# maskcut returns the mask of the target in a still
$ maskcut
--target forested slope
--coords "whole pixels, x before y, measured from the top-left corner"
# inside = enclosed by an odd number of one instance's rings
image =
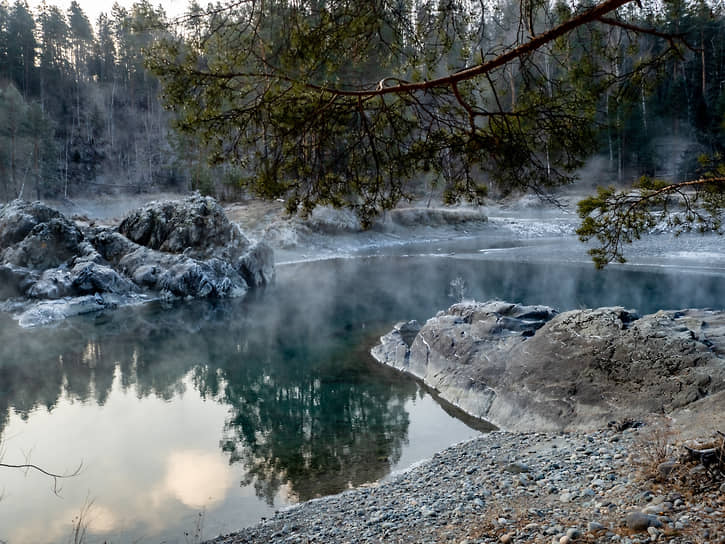
[[[66,13],[50,3],[35,11],[19,0],[14,3],[0,2],[0,199],[66,197],[123,191],[138,192],[172,187],[181,190],[197,189],[221,197],[238,197],[246,185],[252,188],[271,187],[258,184],[259,172],[243,168],[259,157],[260,149],[248,148],[249,157],[232,165],[221,154],[213,168],[206,163],[213,149],[193,134],[176,132],[172,125],[181,115],[163,108],[160,82],[145,66],[145,51],[166,39],[204,40],[214,26],[214,13],[190,4],[188,17],[171,24],[163,11],[144,0],[127,9],[118,5],[92,22],[75,1]],[[683,180],[701,175],[719,161],[725,145],[725,7],[722,3],[674,1],[621,8],[618,25],[600,25],[591,31],[574,33],[546,50],[554,62],[546,65],[546,79],[529,72],[525,63],[511,64],[496,82],[500,100],[511,112],[536,102],[535,96],[552,92],[542,81],[568,85],[596,96],[591,112],[573,112],[591,121],[593,141],[580,150],[602,156],[595,181],[628,184],[643,174]],[[367,47],[381,56],[346,68],[339,78],[352,76],[362,82],[377,79],[392,50],[420,59],[421,72],[410,77],[430,77],[459,70],[476,61],[477,52],[492,51],[516,40],[512,33],[523,33],[525,3],[507,0],[479,4],[486,13],[477,13],[463,0],[419,0],[405,3],[406,22],[428,36],[424,43],[403,42],[407,34],[380,27],[380,44]],[[443,155],[429,158],[421,175],[400,169],[420,191],[443,190],[460,182],[461,165]],[[314,43],[287,43],[280,13],[292,8],[285,2],[268,2],[265,33],[280,48],[298,47],[301,66]],[[626,25],[658,30],[680,38],[676,45],[656,33],[633,33]],[[551,7],[551,18],[565,17],[568,4],[560,3]],[[657,64],[633,77],[633,70],[657,58]],[[324,12],[326,2],[316,2],[314,14]],[[310,160],[309,174],[322,167]],[[597,85],[607,76],[606,90]],[[261,142],[263,134],[251,135]]]

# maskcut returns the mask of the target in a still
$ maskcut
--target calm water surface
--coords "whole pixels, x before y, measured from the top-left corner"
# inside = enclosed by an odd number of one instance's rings
[[[0,316],[0,429],[5,463],[31,462],[57,472],[71,472],[82,462],[80,475],[60,482],[62,489],[54,495],[52,480],[32,472],[0,469],[0,541],[11,543],[69,542],[74,521],[87,503],[88,542],[193,542],[200,531],[207,538],[251,524],[281,507],[383,478],[455,442],[479,433],[410,379],[375,364],[367,353],[376,338],[398,320],[428,317],[451,304],[450,282],[462,277],[467,297],[552,305],[560,309],[618,304],[648,312],[663,308],[725,307],[724,273],[699,274],[610,268],[598,274],[591,265],[513,263],[460,256],[386,257],[316,262],[280,267],[276,286],[250,300],[182,303],[167,308],[157,304],[68,320],[52,328],[22,330],[5,316]]]

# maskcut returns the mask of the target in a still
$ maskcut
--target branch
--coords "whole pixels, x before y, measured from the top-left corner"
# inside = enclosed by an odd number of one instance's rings
[[[527,42],[489,61],[444,77],[418,83],[406,83],[374,90],[351,91],[307,84],[308,87],[325,92],[347,96],[367,96],[402,93],[425,90],[442,87],[447,87],[459,82],[469,80],[492,71],[497,68],[507,64],[511,61],[526,55],[568,33],[575,28],[597,20],[633,0],[606,0],[581,14],[531,39]]]
[[[455,97],[461,106],[465,109],[469,116],[469,122],[471,130],[471,135],[475,135],[476,129],[475,122],[476,114],[471,106],[464,100],[459,91],[457,83],[453,83],[451,86]]]
[[[387,77],[375,83],[374,89],[362,90],[347,90],[302,81],[277,73],[207,72],[189,71],[198,75],[212,78],[229,79],[240,77],[256,77],[273,78],[293,84],[299,84],[309,89],[340,96],[365,97],[408,93],[446,87],[487,74],[515,59],[520,58],[565,35],[576,28],[598,20],[622,6],[635,0],[606,0],[601,3],[573,18],[488,61],[439,78],[416,83],[405,82],[393,77]],[[397,85],[385,86],[386,81],[400,81]]]
[[[83,465],[82,461],[79,465],[72,473],[58,474],[47,471],[40,467],[34,464],[9,464],[0,462],[0,468],[8,468],[29,470],[32,469],[52,478],[53,480],[53,492],[55,495],[59,495],[60,489],[58,486],[58,480],[65,479],[77,476],[81,472]]]
[[[654,29],[642,27],[624,22],[610,17],[599,17],[598,20],[602,23],[607,25],[619,27],[639,34],[645,34],[654,36],[668,41],[672,47],[676,46],[675,42],[678,41],[694,52],[700,52],[701,50],[689,44],[684,38],[684,34],[670,34],[661,32]]]
[[[678,227],[678,232],[689,230],[691,224],[698,220],[704,224],[702,231],[719,231],[721,223],[716,213],[705,204],[705,214],[709,213],[713,220],[708,225],[706,216],[694,209],[694,202],[697,198],[697,192],[694,199],[684,191],[693,188],[697,190],[710,185],[718,186],[718,192],[722,193],[722,187],[725,183],[725,176],[716,176],[669,184],[657,188],[643,189],[641,193],[635,195],[623,192],[616,193],[613,188],[599,190],[598,194],[583,200],[579,203],[579,215],[583,220],[582,225],[576,231],[582,241],[587,241],[594,237],[601,243],[600,247],[588,250],[597,267],[601,268],[611,261],[625,262],[622,252],[622,244],[632,242],[654,224],[654,217],[648,208],[660,202],[667,209],[667,196],[677,194],[683,199],[685,208],[690,216],[683,222],[675,223]]]

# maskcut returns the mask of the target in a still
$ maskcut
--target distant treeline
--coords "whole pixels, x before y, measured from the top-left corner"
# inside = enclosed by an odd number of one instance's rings
[[[162,31],[167,19],[162,10],[145,1],[136,3],[129,11],[115,3],[110,14],[101,14],[93,26],[77,2],[73,1],[66,13],[54,5],[44,4],[35,13],[24,2],[19,0],[12,5],[0,1],[0,199],[66,197],[121,191],[133,192],[172,187],[190,189],[194,161],[199,161],[199,153],[185,149],[170,129],[172,114],[163,110],[158,80],[144,67],[143,51]]]
[[[159,81],[144,66],[144,49],[174,30],[163,11],[144,0],[127,9],[115,4],[109,14],[101,14],[93,24],[74,0],[66,12],[46,3],[35,12],[20,0],[12,4],[0,0],[0,199],[86,196],[119,191],[134,192],[172,188],[181,190],[196,189],[221,197],[238,197],[242,191],[241,177],[230,165],[207,166],[205,148],[189,136],[179,135],[172,129],[174,114],[163,109]],[[671,56],[652,80],[623,77],[620,86],[602,97],[597,107],[601,124],[599,153],[606,161],[605,179],[625,183],[643,174],[683,178],[697,176],[707,165],[701,157],[717,160],[725,148],[725,10],[721,2],[668,1],[651,9],[632,9],[623,15],[628,23],[646,28],[656,28],[685,38],[679,54]],[[609,40],[621,40],[620,54],[608,59],[614,72],[626,74],[648,51],[663,47],[660,36],[640,34],[635,48],[624,26],[605,37]],[[520,17],[519,2],[504,0],[491,3],[493,18]],[[451,0],[424,1],[434,10],[444,10]],[[474,36],[476,32],[461,32],[462,19],[451,39]],[[595,51],[595,44],[574,43],[579,48]],[[591,39],[592,33],[583,33],[572,39]],[[200,7],[191,4],[188,13],[198,12]],[[461,44],[460,50],[469,49],[476,44]],[[675,156],[678,160],[663,161],[664,156]]]

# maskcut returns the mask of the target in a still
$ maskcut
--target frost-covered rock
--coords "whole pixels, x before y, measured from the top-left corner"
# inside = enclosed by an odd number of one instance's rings
[[[260,242],[251,247],[248,251],[238,258],[236,262],[236,268],[249,285],[256,286],[264,286],[270,284],[274,281],[275,276],[273,251],[269,245],[264,242]]]
[[[0,207],[0,248],[7,248],[22,241],[36,225],[43,223],[47,223],[54,219],[63,219],[63,214],[38,202],[28,202],[20,200],[14,200],[8,204]]]
[[[0,237],[3,241],[0,262],[36,270],[44,270],[59,266],[81,252],[79,245],[83,239],[83,235],[78,227],[64,216],[54,214],[52,210],[38,203],[28,203],[20,201],[14,201],[0,210]]]
[[[136,300],[139,295],[160,296],[166,299],[200,297],[241,297],[251,288],[267,285],[274,280],[273,253],[267,244],[252,242],[245,237],[238,226],[228,220],[220,206],[212,198],[194,196],[185,200],[155,202],[129,214],[118,230],[106,227],[80,227],[58,212],[42,204],[15,201],[0,208],[0,238],[3,242],[0,251],[0,299],[23,297],[37,301],[56,301],[52,303],[35,303],[36,307],[23,313],[23,323],[44,323],[55,318],[108,307],[106,295],[113,295],[113,306],[125,297]]]
[[[190,257],[201,259],[216,257],[231,260],[237,258],[251,247],[251,243],[243,234],[238,226],[228,220],[223,210],[213,198],[196,195],[185,200],[173,201],[153,202],[140,209],[129,213],[119,226],[118,232],[133,242],[151,249],[174,254],[183,253]]]
[[[633,311],[618,307],[570,311],[558,315],[551,307],[523,306],[501,302],[458,304],[430,319],[416,332],[412,324],[398,324],[371,352],[377,360],[416,376],[440,392],[441,396],[471,414],[488,420],[506,429],[530,430],[596,427],[623,416],[639,417],[646,413],[671,413],[707,396],[725,389],[725,313],[705,310],[665,311],[641,317]],[[405,333],[415,335],[413,340],[405,339]]]
[[[468,225],[474,223],[485,223],[487,219],[486,215],[478,209],[456,208],[432,208],[412,207],[410,208],[399,208],[388,211],[385,218],[380,225],[384,227],[389,224],[397,225],[405,227],[415,227],[424,226],[428,227],[451,226]]]
[[[0,299],[3,299],[21,296],[37,281],[39,277],[38,273],[32,271],[26,268],[16,266],[9,264],[0,264]]]

